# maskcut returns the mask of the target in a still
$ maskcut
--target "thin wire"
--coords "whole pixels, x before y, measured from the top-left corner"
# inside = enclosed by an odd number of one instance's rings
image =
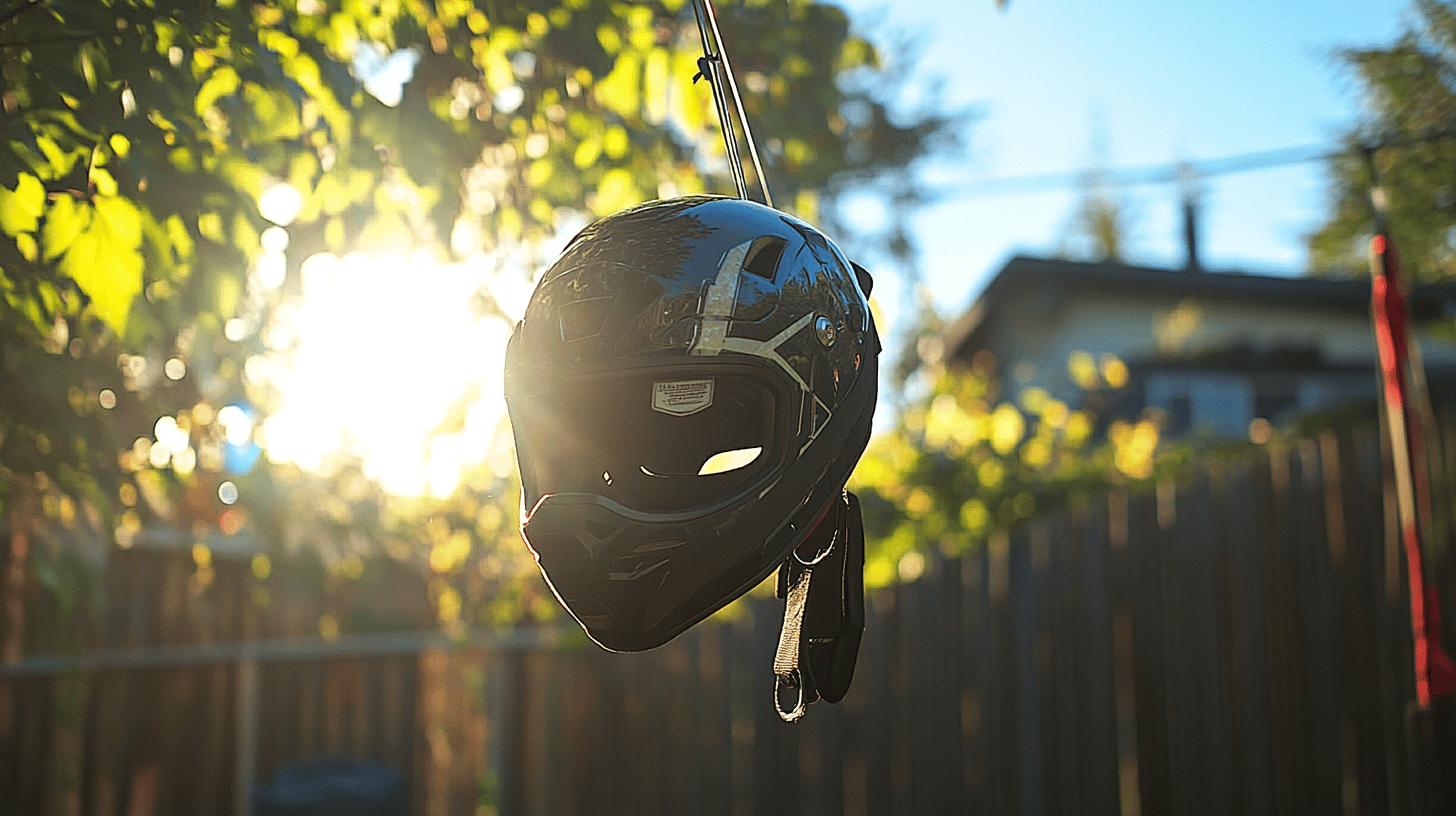
[[[728,156],[740,198],[749,199],[742,157],[737,142],[737,134],[732,123],[735,110],[747,144],[751,161],[766,205],[773,206],[772,197],[738,87],[731,68],[711,0],[694,0],[693,7],[705,57],[699,61],[700,70],[708,79],[711,85]],[[724,78],[735,108],[730,110],[723,83]]]
[[[772,207],[773,203],[767,180],[764,174],[747,115],[731,67],[719,28],[711,0],[701,0],[718,47],[719,55],[722,61],[723,71],[727,78],[737,111],[739,121],[743,129],[750,155],[759,183],[764,195],[766,205]]]
[[[1134,186],[1185,181],[1190,174],[1194,177],[1219,176],[1312,162],[1327,159],[1339,153],[1330,151],[1326,146],[1307,145],[1235,155],[1200,161],[1123,167],[1105,171],[1085,170],[995,178],[959,186],[942,188],[939,195],[944,198],[969,198],[1057,191],[1083,185],[1090,179],[1107,186]]]
[[[1329,160],[1369,150],[1412,146],[1456,140],[1456,127],[1408,135],[1390,135],[1374,140],[1339,148],[1312,144],[1263,150],[1192,162],[1131,166],[1105,171],[1075,171],[996,178],[964,185],[942,187],[937,196],[942,199],[987,197],[1063,190],[1085,184],[1090,178],[1107,186],[1135,186],[1186,181],[1189,175],[1196,178],[1228,175]]]
[[[699,71],[710,84],[728,158],[739,198],[748,199],[747,185],[726,98],[721,90],[721,56],[715,52],[701,6],[707,0],[694,0],[693,9],[700,35],[704,57],[699,62]]]

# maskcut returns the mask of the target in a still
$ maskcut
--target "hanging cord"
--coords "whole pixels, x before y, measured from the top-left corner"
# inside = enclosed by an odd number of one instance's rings
[[[720,32],[711,0],[694,0],[693,8],[702,43],[703,55],[698,61],[698,74],[693,78],[706,77],[711,85],[721,129],[739,197],[748,200],[748,187],[736,134],[732,122],[735,110],[747,144],[749,155],[766,205],[773,207],[772,198],[756,145]],[[731,93],[732,104],[731,108],[727,93]]]

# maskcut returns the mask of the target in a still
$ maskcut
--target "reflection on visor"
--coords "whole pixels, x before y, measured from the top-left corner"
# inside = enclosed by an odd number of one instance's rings
[[[531,469],[522,474],[528,507],[545,494],[588,493],[604,496],[628,507],[647,512],[671,512],[705,505],[735,494],[762,475],[771,462],[774,445],[774,398],[769,389],[751,377],[736,374],[673,378],[645,373],[579,382],[521,398],[521,410],[512,414],[522,443],[530,450]]]

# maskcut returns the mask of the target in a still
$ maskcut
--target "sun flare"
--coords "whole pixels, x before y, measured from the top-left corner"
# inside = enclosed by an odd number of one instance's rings
[[[514,320],[519,317],[531,290],[525,273],[484,255],[451,263],[426,250],[393,254],[316,254],[302,262],[300,294],[283,304],[262,337],[270,352],[261,358],[257,373],[276,398],[260,432],[267,458],[312,471],[326,470],[347,458],[358,459],[365,474],[393,495],[446,497],[456,489],[464,469],[484,462],[504,476],[511,467],[502,391],[504,349]],[[481,308],[482,294],[500,310]]]

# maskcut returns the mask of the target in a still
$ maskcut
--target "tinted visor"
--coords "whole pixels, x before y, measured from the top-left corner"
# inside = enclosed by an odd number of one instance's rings
[[[602,496],[634,510],[652,513],[676,512],[714,504],[740,494],[771,470],[781,456],[780,441],[786,434],[776,426],[776,394],[761,376],[710,368],[702,370],[620,372],[581,379],[518,397],[512,407],[527,508],[547,494],[586,493]]]

